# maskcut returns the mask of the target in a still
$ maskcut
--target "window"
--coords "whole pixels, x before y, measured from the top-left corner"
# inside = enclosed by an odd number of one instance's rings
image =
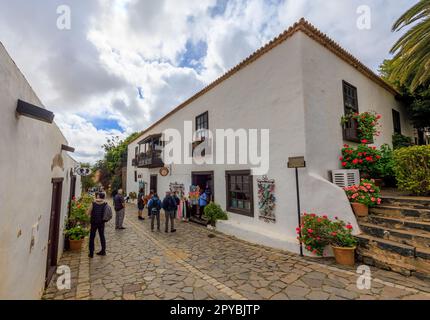
[[[252,217],[254,217],[253,198],[253,178],[249,169],[245,171],[227,171],[226,176],[227,210],[230,212],[236,213]]]
[[[348,83],[344,81],[343,82],[343,87],[344,105],[344,109],[345,115],[353,114],[359,112],[358,103],[357,88]]]
[[[197,139],[202,140],[205,138],[206,138],[206,134],[205,130],[208,130],[209,128],[208,116],[208,112],[206,112],[196,117],[196,125]]]
[[[134,179],[136,183],[138,181],[137,172],[138,171],[134,171]]]
[[[401,126],[400,113],[397,111],[393,109],[392,111],[393,121],[394,132],[398,134],[401,134]]]

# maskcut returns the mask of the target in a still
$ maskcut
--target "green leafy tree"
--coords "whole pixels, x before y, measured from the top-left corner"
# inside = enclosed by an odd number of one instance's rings
[[[99,171],[100,182],[107,191],[111,186],[111,191],[117,190],[120,188],[124,188],[122,180],[122,174],[121,170],[123,166],[126,166],[127,162],[127,152],[129,143],[135,139],[140,133],[133,133],[124,140],[120,140],[119,136],[115,136],[108,138],[106,143],[102,147],[105,152],[104,158],[96,163],[95,169]]]
[[[389,79],[391,83],[397,81],[402,85],[408,87],[413,92],[421,86],[428,88],[430,81],[430,0],[421,0],[401,16],[394,24],[392,30],[397,32],[409,26],[412,26],[397,42],[390,51],[395,55],[392,62],[390,75]]]

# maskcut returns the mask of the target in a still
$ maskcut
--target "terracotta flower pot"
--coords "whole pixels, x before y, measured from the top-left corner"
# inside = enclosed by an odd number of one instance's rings
[[[363,204],[359,203],[351,203],[351,205],[356,216],[359,217],[367,217],[369,212],[369,210],[367,206]]]
[[[347,266],[354,266],[355,264],[355,251],[356,247],[350,248],[342,247],[338,247],[332,246],[333,251],[335,258],[337,264]]]
[[[80,239],[82,240],[69,240],[70,248],[71,251],[79,251],[81,250],[84,239]]]

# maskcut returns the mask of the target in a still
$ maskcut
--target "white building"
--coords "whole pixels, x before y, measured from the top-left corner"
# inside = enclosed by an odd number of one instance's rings
[[[298,223],[295,171],[287,168],[288,157],[305,156],[306,169],[299,169],[301,204],[301,212],[313,212],[339,218],[352,224],[358,233],[359,227],[343,190],[331,183],[330,171],[341,167],[339,160],[343,144],[352,142],[344,140],[341,118],[347,103],[360,111],[376,111],[382,115],[382,133],[375,141],[375,145],[391,144],[393,132],[401,130],[403,135],[412,136],[413,130],[397,97],[397,92],[340,46],[302,19],[302,20],[260,49],[220,78],[163,117],[148,128],[128,146],[127,192],[137,192],[139,187],[145,184],[146,192],[155,188],[162,197],[172,183],[182,184],[187,193],[191,184],[208,184],[216,201],[229,213],[229,220],[218,224],[218,230],[246,240],[295,252],[299,250],[296,234]],[[160,169],[163,165],[158,158],[148,158],[145,149],[153,142],[153,148],[160,149],[160,136],[164,130],[172,128],[183,131],[184,121],[192,121],[194,130],[205,128],[213,131],[217,129],[270,129],[268,179],[275,179],[275,221],[260,219],[258,192],[258,176],[251,175],[252,166],[243,164],[227,165],[174,164],[166,167],[170,170],[167,176],[160,175]],[[236,150],[236,156],[243,152]]]
[[[57,263],[62,254],[64,241],[63,230],[68,210],[68,203],[73,195],[79,196],[81,188],[80,178],[71,173],[78,163],[69,156],[66,150],[71,150],[57,125],[52,122],[53,114],[46,110],[17,66],[0,43],[0,108],[2,116],[0,118],[0,175],[1,179],[0,188],[0,299],[37,299],[41,297],[46,283],[55,271]]]

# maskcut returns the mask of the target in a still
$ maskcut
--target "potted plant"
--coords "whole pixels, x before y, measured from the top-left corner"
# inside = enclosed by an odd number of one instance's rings
[[[216,226],[216,222],[219,220],[228,220],[228,216],[226,212],[222,210],[221,206],[213,202],[210,202],[204,209],[204,217],[208,220],[209,226],[213,228],[213,230]]]
[[[347,196],[350,201],[354,212],[357,217],[364,217],[368,216],[368,208],[373,207],[381,203],[380,193],[380,189],[375,185],[374,180],[361,179],[360,185],[348,187],[344,188]]]
[[[129,196],[133,203],[137,198],[137,196],[136,192],[131,192],[130,191]]]
[[[382,158],[382,154],[376,147],[372,147],[368,145],[366,140],[362,140],[362,143],[355,148],[345,144],[342,150],[342,155],[340,158],[342,168],[347,169],[356,169],[360,170],[361,176],[365,178],[370,178],[379,176],[380,162]]]
[[[67,229],[65,233],[69,240],[70,246],[70,250],[74,251],[78,251],[81,249],[84,238],[89,234],[89,230],[80,225],[77,225],[77,226]]]
[[[87,195],[83,195],[80,199],[73,198],[70,204],[70,213],[66,223],[65,232],[65,240],[68,241],[69,245],[68,247],[72,250],[72,244],[73,240],[70,236],[72,232],[68,231],[73,230],[78,226],[87,231],[87,225],[89,224],[90,218],[87,214],[87,211],[93,200],[91,196]]]
[[[337,219],[335,221],[331,221],[329,225],[328,232],[328,241],[332,247],[336,262],[341,265],[351,266],[355,266],[355,251],[357,244],[357,240],[352,234],[353,228],[351,224],[346,224],[342,221]]]
[[[296,229],[298,236],[298,240],[304,245],[305,249],[315,255],[319,256],[323,256],[325,247],[330,244],[327,236],[329,227],[331,223],[327,216],[319,216],[315,214],[308,214],[304,213],[301,219],[301,225]]]

